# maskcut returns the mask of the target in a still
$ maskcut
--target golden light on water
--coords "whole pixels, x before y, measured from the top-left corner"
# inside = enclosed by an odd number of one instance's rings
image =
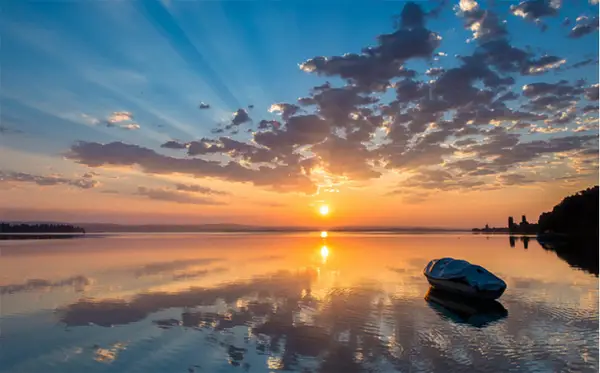
[[[328,233],[327,231],[323,231],[320,233],[320,237],[322,238],[326,238],[328,237]]]
[[[329,213],[329,206],[327,205],[321,205],[319,209],[319,213],[324,216],[328,215]]]
[[[329,255],[329,251],[328,247],[324,245],[324,246],[321,247],[321,256],[324,262],[326,261]]]

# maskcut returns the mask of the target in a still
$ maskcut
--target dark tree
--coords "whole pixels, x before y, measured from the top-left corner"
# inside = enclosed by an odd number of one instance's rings
[[[539,232],[544,233],[549,232],[566,234],[570,236],[585,237],[598,237],[599,231],[599,187],[595,186],[565,198],[549,212],[542,213],[539,218]]]

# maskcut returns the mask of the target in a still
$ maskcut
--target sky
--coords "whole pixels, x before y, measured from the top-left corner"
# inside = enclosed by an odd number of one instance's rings
[[[2,41],[0,107],[0,220],[181,224],[220,223],[315,226],[363,225],[461,227],[504,226],[509,215],[534,221],[566,196],[598,183],[598,1],[421,1],[416,3],[396,1],[333,2],[301,1],[24,1],[4,3],[0,19]],[[329,215],[320,215],[320,207],[329,206]]]

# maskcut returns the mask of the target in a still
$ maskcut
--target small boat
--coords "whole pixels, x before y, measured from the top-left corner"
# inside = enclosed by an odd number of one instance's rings
[[[430,261],[424,270],[424,274],[432,287],[439,290],[455,293],[463,296],[482,299],[497,299],[503,294],[507,286],[505,282],[484,268],[480,266],[469,263],[468,261],[451,258],[442,258]]]

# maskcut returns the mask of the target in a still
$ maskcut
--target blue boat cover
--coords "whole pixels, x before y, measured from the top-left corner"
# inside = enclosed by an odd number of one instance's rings
[[[447,257],[445,258],[431,260],[424,270],[425,275],[431,278],[440,280],[463,279],[472,286],[482,290],[494,290],[506,288],[506,283],[502,280],[484,268],[480,266],[472,264],[467,261]]]

